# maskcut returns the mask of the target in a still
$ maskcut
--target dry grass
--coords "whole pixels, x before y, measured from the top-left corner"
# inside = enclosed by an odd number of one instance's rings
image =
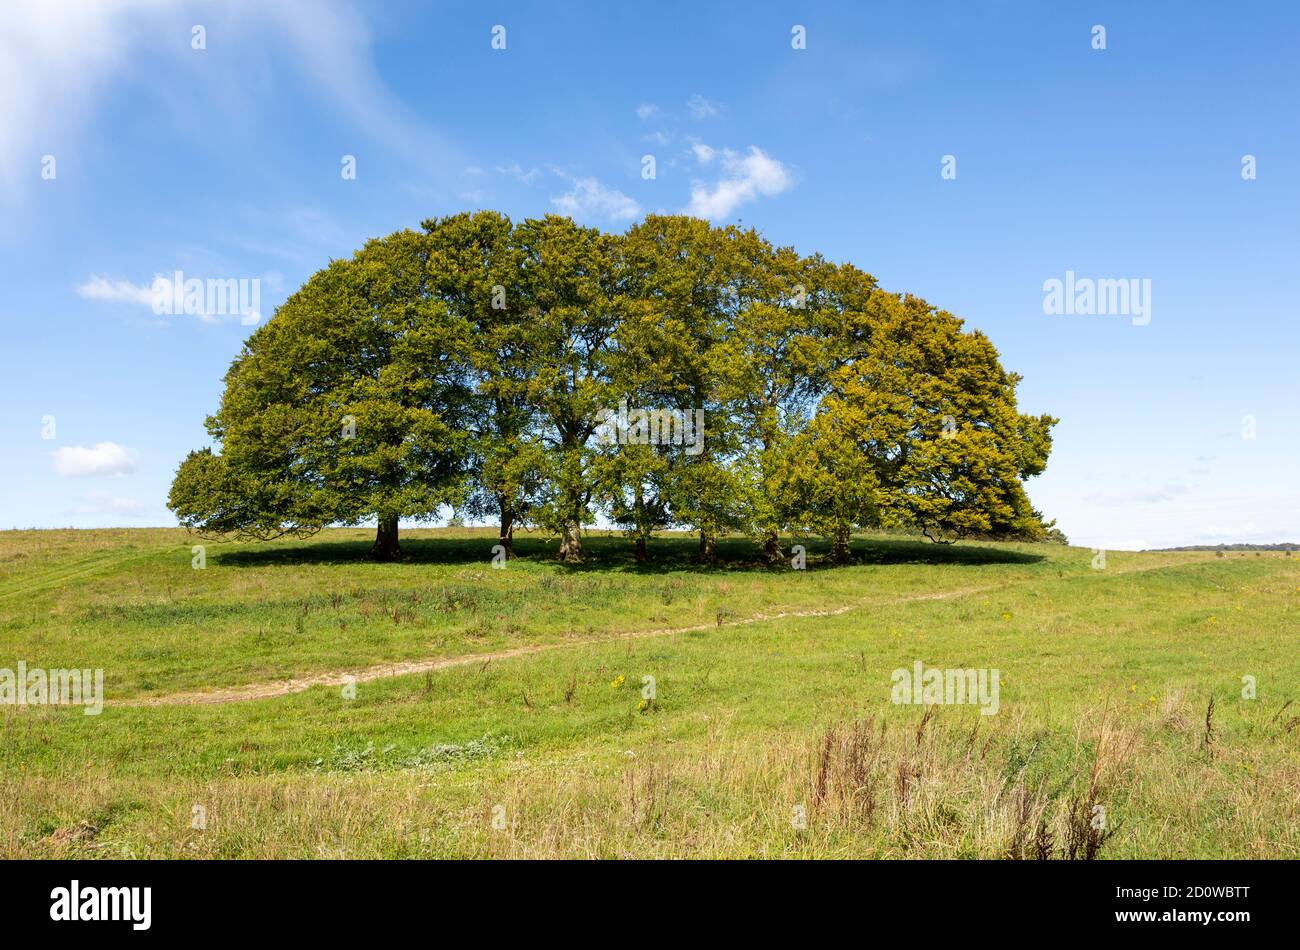
[[[484,771],[410,769],[397,773],[302,775],[124,783],[102,774],[74,785],[34,778],[0,792],[0,827],[11,830],[0,846],[3,857],[388,857],[451,856],[502,858],[721,857],[803,857],[1089,859],[1130,854],[1135,843],[1124,818],[1151,784],[1163,781],[1168,755],[1107,709],[1091,710],[1070,748],[1049,757],[1043,733],[1012,717],[992,724],[933,709],[905,724],[870,716],[831,723],[800,742],[786,734],[761,743],[737,739],[718,726],[694,756],[673,755],[668,743],[632,755],[541,761],[508,757]],[[1296,810],[1282,787],[1233,796],[1242,824],[1266,824]],[[1297,855],[1295,824],[1275,827],[1271,852]],[[1176,855],[1186,824],[1176,819],[1158,838],[1161,853]],[[34,811],[59,814],[63,821],[14,837]],[[1210,795],[1228,789],[1222,778],[1201,775]],[[194,805],[205,808],[207,828],[191,828]]]

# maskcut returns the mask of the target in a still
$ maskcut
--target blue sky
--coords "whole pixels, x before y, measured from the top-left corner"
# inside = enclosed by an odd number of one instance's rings
[[[260,280],[263,318],[314,271],[371,238],[457,209],[494,208],[520,218],[556,211],[617,231],[648,210],[686,211],[757,226],[774,241],[861,265],[890,290],[915,292],[985,331],[1023,379],[1021,410],[1060,416],[1048,473],[1028,483],[1032,499],[1079,544],[1119,548],[1227,541],[1300,540],[1296,268],[1300,253],[1300,126],[1296,121],[1300,8],[1282,4],[1198,10],[1186,3],[380,3],[4,2],[0,28],[0,306],[5,345],[0,362],[0,527],[171,525],[165,494],[178,460],[207,441],[202,419],[218,405],[223,373],[250,329],[236,315],[155,315],[146,292],[157,274]],[[1044,281],[1077,278],[1150,280],[1150,323],[1123,316],[1044,313]],[[356,156],[356,179],[341,176],[343,155]],[[806,27],[806,49],[792,49],[793,26]],[[493,26],[505,26],[505,50],[491,48]],[[641,177],[644,155],[655,155],[656,178]],[[1245,155],[1255,156],[1256,178],[1242,178]],[[955,158],[956,178],[942,177],[944,155]],[[192,49],[195,24],[203,27],[206,49]],[[1094,25],[1105,26],[1105,49],[1094,49]]]

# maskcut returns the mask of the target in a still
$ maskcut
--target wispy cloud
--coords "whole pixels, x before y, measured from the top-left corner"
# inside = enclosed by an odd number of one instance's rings
[[[285,0],[272,4],[243,0],[238,7],[240,23],[250,35],[268,36],[271,43],[287,46],[298,71],[309,79],[321,102],[331,107],[369,138],[425,169],[433,159],[440,158],[449,164],[460,151],[440,132],[426,125],[388,86],[379,72],[365,15],[353,5],[335,0]]]
[[[756,146],[751,146],[747,154],[739,154],[727,148],[719,152],[698,143],[695,148],[697,158],[704,162],[699,149],[707,150],[707,163],[711,163],[716,155],[720,155],[723,177],[711,184],[694,182],[687,213],[712,220],[726,218],[740,206],[761,197],[770,197],[781,193],[794,186],[794,177],[784,164],[768,155]]]
[[[496,171],[500,174],[513,178],[524,184],[530,184],[537,180],[542,173],[536,167],[525,170],[516,160],[508,163],[496,166]]]
[[[135,452],[127,447],[105,440],[88,449],[80,445],[60,448],[52,452],[56,474],[67,477],[94,477],[119,476],[133,472],[136,468]]]
[[[635,200],[613,188],[603,185],[594,177],[570,179],[572,186],[571,190],[557,197],[552,197],[552,203],[561,211],[575,218],[588,219],[597,218],[615,221],[624,221],[636,218],[641,212],[640,206]]]
[[[696,93],[686,103],[687,108],[694,119],[701,120],[719,115],[722,109],[721,104]]]
[[[113,280],[96,274],[76,288],[78,295],[89,300],[145,306],[158,316],[188,314],[206,322],[219,322],[226,319],[241,318],[246,323],[257,323],[261,314],[261,284],[274,288],[281,284],[281,275],[274,273],[252,278],[224,277],[206,279],[173,271],[172,275],[156,275],[148,287],[126,280]]]
[[[643,120],[647,120],[658,116],[662,113],[660,109],[657,105],[647,102],[639,105],[636,110],[636,115]]]
[[[145,4],[128,0],[108,0],[88,5],[70,0],[52,0],[26,6],[21,13],[10,8],[0,20],[0,182],[8,192],[22,176],[35,176],[38,172],[31,159],[39,141],[58,141],[62,130],[83,120],[106,75],[122,65],[130,45],[125,39],[127,19]]]
[[[20,181],[36,178],[42,172],[36,161],[47,148],[59,160],[93,119],[109,90],[148,56],[164,60],[156,67],[177,81],[193,70],[211,104],[183,99],[187,109],[236,100],[244,108],[256,99],[248,87],[251,75],[261,76],[263,57],[273,51],[275,62],[286,62],[325,105],[366,138],[426,169],[433,155],[449,160],[457,150],[437,131],[429,127],[388,88],[376,66],[369,29],[362,13],[339,0],[283,0],[268,5],[257,0],[235,0],[219,5],[203,5],[200,22],[232,48],[247,48],[255,69],[204,70],[208,60],[190,49],[190,30],[197,17],[196,4],[182,0],[41,0],[0,16],[0,200],[17,194]],[[154,91],[162,103],[177,105],[170,97],[174,85]]]
[[[702,164],[710,164],[718,154],[717,150],[703,143],[697,142],[692,145],[692,151],[698,161]]]
[[[86,299],[110,302],[123,302],[151,306],[154,298],[153,286],[138,285],[126,280],[113,280],[93,274],[87,281],[76,288],[78,295]]]

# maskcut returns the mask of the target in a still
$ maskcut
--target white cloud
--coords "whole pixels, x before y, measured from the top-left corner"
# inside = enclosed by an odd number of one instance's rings
[[[661,115],[661,111],[657,105],[647,102],[637,106],[636,113],[639,119],[646,120]]]
[[[645,136],[645,139],[659,145],[668,145],[671,141],[671,137],[661,130],[657,130]]]
[[[582,179],[571,179],[573,187],[569,192],[551,199],[553,204],[563,212],[575,218],[605,218],[616,221],[635,219],[640,213],[640,207],[636,201],[615,189],[602,185],[594,176]]]
[[[689,214],[713,220],[725,218],[741,205],[760,197],[771,197],[787,190],[794,185],[793,174],[779,161],[770,157],[756,146],[751,146],[747,155],[741,155],[729,149],[721,151],[723,177],[712,185],[699,182],[693,183],[690,204],[686,210]]]
[[[82,298],[104,302],[119,302],[147,306],[157,315],[193,314],[206,322],[215,322],[228,318],[238,317],[247,325],[258,323],[261,312],[261,283],[282,285],[282,275],[276,273],[263,277],[196,278],[181,272],[173,272],[173,276],[157,275],[148,287],[125,280],[113,280],[97,275],[77,287],[77,292]]]
[[[80,446],[64,447],[53,452],[55,470],[59,475],[67,477],[118,476],[134,471],[136,467],[135,451],[115,443],[107,441],[96,443],[92,449]]]
[[[112,281],[102,276],[92,275],[90,279],[77,287],[77,293],[85,299],[114,302],[125,302],[151,306],[154,298],[153,287],[134,284],[125,280]]]
[[[703,143],[696,142],[692,146],[692,150],[697,160],[702,164],[709,164],[718,154],[717,150]]]
[[[692,116],[697,120],[701,120],[716,116],[721,112],[721,104],[708,99],[697,93],[693,95],[686,105]]]
[[[530,184],[539,178],[541,173],[537,168],[530,168],[526,172],[516,160],[509,163],[496,166],[496,171],[500,174],[512,177],[524,184]]]

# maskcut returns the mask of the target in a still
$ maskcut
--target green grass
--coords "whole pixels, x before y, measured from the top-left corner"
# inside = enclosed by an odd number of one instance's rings
[[[0,856],[816,856],[923,857],[1068,855],[1097,806],[1107,817],[1099,857],[1300,857],[1300,655],[1295,647],[1300,591],[1300,558],[1109,552],[1105,570],[1091,569],[1092,551],[1051,546],[968,544],[947,547],[885,536],[855,540],[856,565],[823,567],[814,543],[807,572],[762,570],[748,542],[725,542],[722,567],[702,572],[690,562],[692,538],[656,538],[650,565],[638,567],[624,538],[591,537],[587,564],[563,568],[541,540],[524,537],[505,571],[490,568],[491,536],[473,530],[408,532],[403,564],[366,563],[367,532],[333,530],[307,542],[207,546],[205,570],[191,568],[191,540],[180,530],[0,533],[0,666],[104,668],[107,706],[99,717],[68,708],[0,708]],[[546,651],[357,683],[351,700],[336,685],[224,704],[168,704],[180,695],[411,661],[546,646]],[[890,671],[917,661],[939,668],[997,668],[1001,673],[1000,712],[983,717],[975,706],[911,707],[890,703]],[[1242,699],[1242,676],[1256,677],[1258,697]],[[849,607],[839,614],[746,620]],[[206,829],[191,828],[195,805],[205,809]],[[699,626],[705,629],[637,637],[633,633]],[[642,699],[644,676],[654,677],[655,701]]]

